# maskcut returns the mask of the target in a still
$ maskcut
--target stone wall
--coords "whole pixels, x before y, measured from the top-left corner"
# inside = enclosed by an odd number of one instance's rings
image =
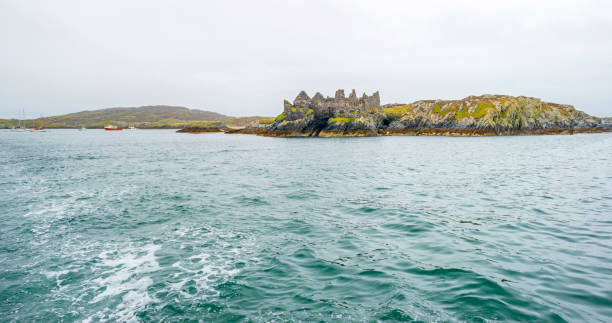
[[[348,117],[358,117],[370,111],[371,108],[380,107],[380,97],[378,91],[369,96],[364,93],[359,99],[353,89],[347,98],[343,89],[336,90],[335,97],[324,97],[321,93],[317,92],[313,98],[310,98],[304,90],[300,92],[292,104],[288,101],[284,99],[284,111],[286,120],[294,120],[299,119],[314,113],[315,118]]]

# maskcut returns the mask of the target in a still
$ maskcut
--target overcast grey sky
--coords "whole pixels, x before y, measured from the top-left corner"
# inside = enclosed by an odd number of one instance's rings
[[[409,102],[420,99],[452,99],[487,93],[534,96],[549,101],[574,105],[579,109],[598,116],[612,115],[612,1],[380,1],[263,1],[114,1],[42,1],[0,0],[0,117],[15,117],[23,107],[28,117],[46,116],[106,107],[168,104],[210,110],[230,115],[276,115],[282,111],[282,99],[292,100],[302,88],[312,96],[317,90],[331,96],[337,88],[356,89],[359,93],[380,90],[382,103]]]

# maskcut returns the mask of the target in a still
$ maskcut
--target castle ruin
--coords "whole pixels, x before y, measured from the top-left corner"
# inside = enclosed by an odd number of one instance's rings
[[[311,114],[317,119],[336,117],[359,117],[370,111],[374,108],[380,107],[380,97],[378,91],[369,96],[364,93],[359,99],[353,89],[347,99],[342,88],[336,91],[334,98],[324,96],[318,92],[311,99],[304,90],[300,92],[292,104],[288,101],[284,99],[284,108],[285,120],[294,120],[299,119]]]

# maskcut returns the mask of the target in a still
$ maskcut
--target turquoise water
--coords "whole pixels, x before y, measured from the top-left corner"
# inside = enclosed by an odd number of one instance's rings
[[[581,321],[612,321],[612,134],[473,138],[423,137],[329,138],[289,139],[217,134],[192,135],[150,130],[117,132],[58,130],[42,133],[0,133],[0,321],[294,321]]]

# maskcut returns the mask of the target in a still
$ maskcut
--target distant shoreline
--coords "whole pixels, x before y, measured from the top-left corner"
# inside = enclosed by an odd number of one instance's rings
[[[431,136],[464,137],[507,136],[559,135],[587,134],[592,133],[608,133],[612,132],[612,128],[596,127],[589,127],[587,128],[560,128],[538,129],[506,130],[480,129],[452,128],[438,128],[412,129],[408,128],[402,129],[385,129],[371,130],[367,129],[347,130],[328,130],[304,132],[258,128],[137,128],[137,130],[164,130],[173,131],[177,133],[200,134],[211,134],[216,133],[254,135],[266,137],[293,138],[322,137],[370,137],[393,136]],[[79,130],[79,128],[46,128],[46,130]],[[103,128],[88,128],[85,130],[103,130]],[[8,128],[0,128],[0,130],[11,130]],[[130,132],[126,128],[124,131]]]
[[[77,130],[82,129],[77,127],[72,128],[64,127],[45,127],[42,129],[49,130]],[[137,128],[134,130],[179,130],[184,128],[177,127],[175,128]],[[85,128],[85,130],[104,130],[104,128]],[[2,127],[0,130],[10,130],[13,128]],[[129,129],[125,128],[127,129],[122,129],[125,131],[129,131]]]

